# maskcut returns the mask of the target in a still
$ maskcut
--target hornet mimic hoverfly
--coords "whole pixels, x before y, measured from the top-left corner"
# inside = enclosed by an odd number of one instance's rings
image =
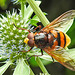
[[[68,23],[74,19],[75,15],[75,10],[71,10],[69,11],[68,11],[64,13],[49,24],[38,32],[33,33],[28,30],[29,33],[27,37],[27,38],[24,39],[24,43],[28,44],[31,48],[26,52],[30,51],[34,46],[35,46],[41,49],[41,55],[43,55],[43,51],[44,51],[49,54],[49,55],[60,63],[64,66],[71,70],[75,71],[75,63],[71,57],[70,59],[69,53],[64,49],[70,44],[71,40],[70,37],[65,33],[62,31],[61,30],[62,30],[62,26],[66,27],[63,25],[68,25]],[[16,28],[24,30],[26,30],[28,29],[19,28],[15,26]],[[39,55],[35,55],[33,56],[37,56]],[[38,26],[39,28],[41,27],[39,26]],[[59,29],[60,28],[60,31]]]

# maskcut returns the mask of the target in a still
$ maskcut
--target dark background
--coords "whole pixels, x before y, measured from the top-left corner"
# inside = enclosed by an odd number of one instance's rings
[[[40,7],[42,10],[42,11],[47,13],[48,14],[47,17],[48,18],[50,22],[56,18],[63,13],[69,10],[75,9],[75,1],[73,0],[41,0],[42,2],[40,6]],[[47,65],[46,66],[46,67],[48,71],[51,75],[75,75],[75,72],[69,70],[62,66],[61,64],[57,63],[52,63]],[[12,13],[13,8],[17,9],[21,7],[20,6],[19,4],[12,4],[14,3],[9,0],[4,0],[4,5],[3,2],[2,4],[0,0],[0,14],[6,15],[5,14],[6,10],[10,10]],[[73,25],[67,34],[71,37],[72,41],[71,46],[70,44],[69,48],[75,48],[75,38],[74,40],[75,36],[74,34],[75,30],[75,26]],[[41,71],[39,67],[35,67],[31,66],[33,71],[34,71],[35,74],[37,74],[41,72]],[[9,68],[4,74],[5,75],[9,75],[7,74],[12,75],[11,72],[12,74],[12,72],[11,68]]]

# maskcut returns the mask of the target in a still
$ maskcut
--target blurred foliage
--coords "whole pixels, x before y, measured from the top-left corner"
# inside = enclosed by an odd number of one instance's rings
[[[74,21],[71,27],[67,33],[70,37],[71,39],[71,45],[70,43],[69,48],[75,48],[75,18]]]
[[[3,10],[7,9],[8,5],[10,0],[0,0],[0,6]]]
[[[38,65],[36,61],[34,60],[36,60],[33,56],[29,61],[31,65],[31,66],[36,67],[38,67]],[[52,63],[51,61],[46,61],[48,60],[41,59],[41,60],[45,66],[46,65]]]
[[[66,74],[64,75],[75,75],[75,72],[70,70],[66,69]]]

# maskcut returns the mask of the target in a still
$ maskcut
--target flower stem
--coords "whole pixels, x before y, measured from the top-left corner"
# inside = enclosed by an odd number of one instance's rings
[[[47,71],[43,64],[39,58],[40,57],[36,57],[36,61],[39,66],[44,74],[49,75],[50,75]]]
[[[24,2],[21,2],[21,7],[22,19],[24,18]]]
[[[34,75],[34,73],[30,67],[30,75]],[[27,61],[28,60],[25,61],[27,65],[29,65]]]
[[[45,26],[50,23],[49,22],[48,20],[39,7],[34,0],[27,0],[27,1],[30,5],[34,11],[36,15],[37,15],[44,26]]]
[[[34,74],[31,68],[30,69],[30,75],[34,75]]]

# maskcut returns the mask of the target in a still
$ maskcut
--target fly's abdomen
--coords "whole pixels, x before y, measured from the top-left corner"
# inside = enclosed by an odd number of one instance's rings
[[[55,48],[56,46],[63,47],[61,48],[67,47],[70,43],[71,41],[68,35],[63,33],[64,32],[62,32],[58,30],[50,30],[48,34],[48,41],[51,49],[52,47],[52,49]]]

